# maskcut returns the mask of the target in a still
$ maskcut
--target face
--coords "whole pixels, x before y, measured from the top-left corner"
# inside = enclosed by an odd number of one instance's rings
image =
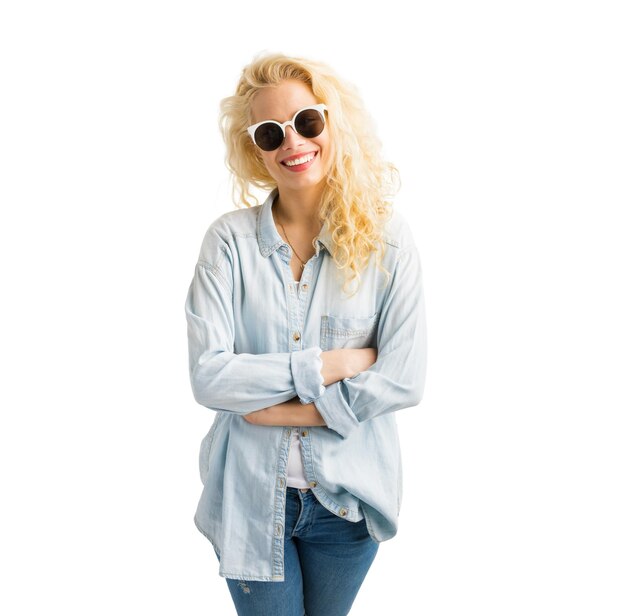
[[[330,153],[328,126],[316,138],[305,138],[295,132],[292,126],[287,126],[284,142],[275,151],[266,152],[255,146],[263,160],[268,172],[276,182],[279,189],[301,190],[317,186],[325,180]],[[320,102],[305,83],[297,80],[285,80],[277,86],[264,88],[256,92],[251,104],[252,124],[266,120],[274,120],[282,123],[292,119],[294,114],[300,109]],[[312,153],[315,157],[309,162],[291,167],[286,165],[286,161],[292,161]]]

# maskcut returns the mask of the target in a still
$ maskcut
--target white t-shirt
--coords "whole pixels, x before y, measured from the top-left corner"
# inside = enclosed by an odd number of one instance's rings
[[[304,470],[302,462],[302,455],[300,443],[300,427],[293,427],[291,435],[291,445],[289,453],[287,468],[287,474],[286,485],[291,487],[304,488],[308,488],[309,486],[304,474]]]

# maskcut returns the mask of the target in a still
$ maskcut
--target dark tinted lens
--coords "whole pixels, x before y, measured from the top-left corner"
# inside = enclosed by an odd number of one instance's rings
[[[272,151],[279,147],[283,141],[283,133],[281,128],[275,124],[267,122],[258,127],[255,132],[255,142],[260,148],[266,151]]]
[[[320,112],[310,109],[299,113],[295,119],[295,126],[298,133],[304,137],[309,138],[314,138],[321,134],[324,128],[324,122]]]

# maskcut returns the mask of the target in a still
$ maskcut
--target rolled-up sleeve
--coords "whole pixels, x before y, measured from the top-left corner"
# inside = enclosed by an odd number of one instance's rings
[[[294,381],[294,386],[301,403],[306,404],[311,402],[320,397],[324,392],[326,388],[323,384],[322,370],[321,347],[317,346],[313,346],[301,351],[292,352],[292,373]]]
[[[377,339],[377,361],[367,370],[327,386],[323,394],[313,401],[328,427],[345,439],[362,423],[381,415],[417,405],[422,400],[426,371],[426,325],[421,263],[418,251],[411,237],[407,246],[399,250],[389,289],[381,309]]]
[[[188,291],[185,306],[187,324],[189,359],[189,372],[193,394],[198,403],[212,409],[245,414],[298,397],[303,402],[309,402],[319,397],[325,390],[321,373],[320,346],[291,352],[258,354],[234,353],[234,339],[235,327],[232,303],[232,277],[225,258],[220,266],[205,262],[198,262]]]

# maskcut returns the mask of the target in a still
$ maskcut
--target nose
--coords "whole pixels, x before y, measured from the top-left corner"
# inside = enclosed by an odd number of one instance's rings
[[[288,126],[286,129],[285,138],[281,149],[289,149],[294,147],[298,144],[302,142],[303,138],[294,130],[292,126]]]

